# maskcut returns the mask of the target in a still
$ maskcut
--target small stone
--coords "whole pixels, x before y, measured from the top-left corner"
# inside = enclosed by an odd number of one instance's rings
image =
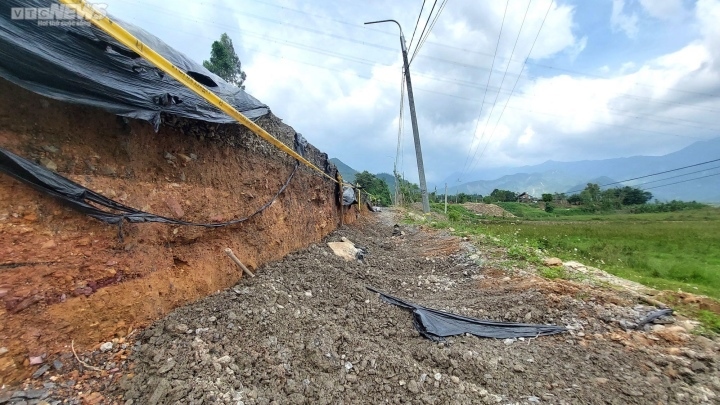
[[[442,374],[438,372],[434,374],[434,378],[436,381],[440,381],[442,378]]]
[[[113,349],[113,343],[111,342],[105,342],[100,346],[100,350],[101,352],[105,352],[109,351]]]
[[[40,159],[40,163],[48,169],[53,171],[57,171],[58,167],[56,163],[53,160],[45,158],[41,158],[43,159]]]
[[[510,345],[514,343],[515,341],[515,339],[509,338],[505,339],[503,341],[505,345]]]
[[[5,347],[0,347],[0,355],[4,355],[4,354],[8,353],[8,349]]]
[[[683,376],[690,376],[695,374],[690,368],[686,367],[682,367],[678,369],[678,373]]]
[[[180,218],[184,216],[184,211],[177,200],[172,197],[168,197],[165,201],[166,205],[167,205],[171,212],[176,218]]]
[[[531,320],[532,316],[532,312],[528,312],[525,316],[524,319],[527,321]]]
[[[168,152],[165,152],[164,157],[167,160],[171,161],[175,161],[177,158],[172,154]]]
[[[50,371],[50,365],[48,365],[46,364],[41,367],[32,374],[32,378],[35,379],[42,377],[49,369]]]
[[[178,153],[177,156],[178,156],[182,159],[187,163],[191,161],[192,159],[191,157],[181,153]]]
[[[59,152],[59,149],[56,147],[52,145],[46,145],[42,147],[43,150],[49,153],[54,153],[52,154]]]
[[[158,370],[158,374],[164,374],[171,370],[176,364],[175,360],[171,358],[169,358],[165,364]]]
[[[700,361],[696,361],[691,364],[690,369],[694,372],[698,373],[707,371],[707,367],[701,362]]]
[[[597,377],[599,378],[594,378],[593,380],[596,384],[601,385],[602,385],[606,384],[609,380],[607,378]]]
[[[460,381],[459,377],[455,376],[451,376],[450,378],[453,383],[458,384],[460,383]]]
[[[53,366],[56,371],[61,371],[64,366],[64,365],[61,361],[56,359],[56,360],[53,361]]]
[[[217,359],[217,362],[221,364],[225,365],[229,364],[233,362],[233,358],[230,356],[228,354]]]
[[[344,365],[345,369],[349,371],[349,370],[353,368],[353,364],[350,362],[346,362]]]
[[[44,249],[49,249],[53,248],[57,246],[56,242],[52,240],[49,240],[41,245],[41,248]]]
[[[308,290],[309,291],[305,291],[304,294],[307,297],[311,297],[313,296],[312,291]]]
[[[543,260],[543,264],[546,266],[550,267],[555,266],[561,266],[563,263],[561,259],[555,257],[551,257]]]
[[[407,389],[412,393],[416,394],[419,393],[419,387],[417,382],[413,380],[411,380],[407,385]]]
[[[198,156],[194,153],[190,153],[189,156],[192,160],[197,160]]]
[[[516,364],[515,366],[514,364],[513,370],[516,372],[525,372],[525,368],[521,365],[520,364]]]
[[[215,322],[218,319],[214,316],[212,316],[208,318],[208,321],[211,323]]]
[[[38,356],[32,356],[30,357],[29,358],[29,364],[32,365],[38,365],[43,363],[43,361],[42,357]]]
[[[188,332],[188,326],[185,324],[180,323],[174,326],[176,327],[174,328],[176,332],[183,334]]]

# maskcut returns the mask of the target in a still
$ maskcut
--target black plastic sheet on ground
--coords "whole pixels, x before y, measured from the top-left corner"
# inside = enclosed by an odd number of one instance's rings
[[[0,171],[44,193],[60,199],[63,203],[80,212],[109,224],[116,224],[121,225],[123,220],[134,223],[143,222],[155,222],[176,225],[198,226],[212,228],[222,227],[243,222],[259,214],[272,204],[288,186],[298,167],[297,163],[287,180],[273,198],[249,216],[219,223],[196,223],[178,220],[141,211],[124,205],[118,202],[103,196],[76,183],[67,178],[12,153],[0,147]],[[108,209],[107,211],[97,206]]]
[[[149,121],[158,129],[163,113],[214,123],[235,123],[235,120],[153,65],[99,29],[82,20],[68,21],[76,24],[60,24],[52,25],[39,23],[67,23],[63,14],[64,6],[49,0],[13,0],[0,2],[0,76],[26,89],[60,101],[102,108],[114,114]],[[251,119],[266,115],[269,111],[268,107],[239,88],[227,82],[141,28],[112,17],[120,25],[158,53]],[[61,14],[56,19],[39,20],[36,12],[24,16],[24,10],[47,9],[51,15]]]
[[[379,294],[385,302],[413,311],[414,325],[421,335],[433,341],[442,341],[447,337],[465,334],[470,334],[480,337],[502,339],[523,337],[528,338],[551,335],[565,332],[566,328],[560,326],[489,321],[466,317],[417,305],[383,293],[371,287],[366,289]]]

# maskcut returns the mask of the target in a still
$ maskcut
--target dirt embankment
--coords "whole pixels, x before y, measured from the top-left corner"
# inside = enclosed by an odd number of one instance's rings
[[[472,243],[438,232],[403,226],[395,233],[391,222],[367,221],[335,231],[324,241],[265,266],[255,279],[245,278],[234,287],[175,310],[115,350],[80,355],[103,372],[91,371],[66,358],[64,372],[51,371],[29,383],[40,389],[17,394],[69,399],[69,403],[196,404],[249,404],[292,403],[298,404],[375,403],[474,404],[490,403],[615,404],[717,403],[720,386],[720,343],[687,333],[687,323],[675,318],[674,324],[652,324],[638,330],[624,328],[654,309],[638,302],[636,293],[570,281],[544,279],[523,271],[497,268],[502,251],[479,240]],[[364,287],[368,285],[414,303],[469,316],[500,321],[564,325],[568,332],[540,338],[496,340],[457,335],[440,344],[421,337],[414,327],[411,313],[384,302]],[[363,261],[347,261],[332,254],[325,241],[338,241],[344,236],[369,252]],[[54,389],[41,386],[46,381],[54,381]],[[129,355],[128,363],[117,359]]]
[[[176,307],[237,283],[241,275],[222,250],[229,247],[252,269],[317,241],[333,230],[339,222],[334,184],[302,166],[284,193],[265,212],[247,222],[226,228],[214,229],[147,224],[124,225],[119,238],[119,229],[75,212],[5,175],[0,174],[0,375],[0,385],[28,375],[30,357],[46,358],[57,351],[68,351],[71,340],[84,351],[106,340],[127,335],[135,328],[152,322]],[[294,162],[240,126],[207,124],[165,117],[168,122],[156,134],[148,123],[123,119],[96,109],[63,104],[31,93],[0,80],[0,145],[22,156],[33,159],[87,187],[130,206],[170,217],[202,222],[222,221],[249,215],[271,199],[291,173]],[[294,130],[273,116],[261,119],[259,123],[288,145],[293,145]],[[326,166],[328,157],[309,145],[306,156],[320,167]],[[345,222],[352,222],[356,212],[346,213]]]

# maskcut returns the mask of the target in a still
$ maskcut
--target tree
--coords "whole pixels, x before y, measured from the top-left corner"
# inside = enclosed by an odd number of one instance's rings
[[[397,172],[393,172],[398,182],[398,196],[401,204],[406,205],[410,204],[414,202],[420,201],[421,197],[420,189],[418,185],[410,182],[403,178],[401,174]]]
[[[246,78],[246,73],[241,68],[241,63],[233,47],[232,41],[226,33],[222,33],[220,41],[214,41],[211,47],[211,53],[210,60],[203,61],[203,66],[212,72],[216,74],[228,82],[241,88],[245,89],[244,83]]]
[[[553,194],[549,193],[544,193],[543,192],[542,197],[543,202],[549,203],[553,201],[554,197]]]
[[[583,201],[582,197],[578,194],[574,194],[567,198],[568,203],[575,205],[578,205],[582,203]]]
[[[518,195],[512,191],[496,189],[491,192],[489,200],[493,202],[513,202],[517,200]]]
[[[376,203],[382,206],[386,206],[391,205],[391,199],[388,186],[385,181],[366,171],[360,173],[356,173],[355,178],[356,183],[360,186],[360,188],[374,197]]]

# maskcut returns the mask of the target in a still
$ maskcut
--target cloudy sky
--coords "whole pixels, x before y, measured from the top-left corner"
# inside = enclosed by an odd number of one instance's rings
[[[399,151],[398,168],[410,181],[418,178],[407,99],[399,147],[402,60],[397,28],[394,24],[362,25],[367,20],[396,19],[403,27],[413,60],[410,66],[428,184],[438,184],[450,178],[464,182],[482,178],[483,168],[531,165],[549,160],[568,161],[670,153],[694,142],[720,136],[720,0],[431,0],[426,0],[414,38],[413,33],[423,0],[378,1],[202,0],[103,0],[109,13],[144,28],[197,61],[209,58],[210,45],[225,31],[231,36],[247,74],[247,91],[271,107],[272,111],[322,150],[359,170],[392,172]],[[429,34],[424,42],[419,40],[422,30]]]

